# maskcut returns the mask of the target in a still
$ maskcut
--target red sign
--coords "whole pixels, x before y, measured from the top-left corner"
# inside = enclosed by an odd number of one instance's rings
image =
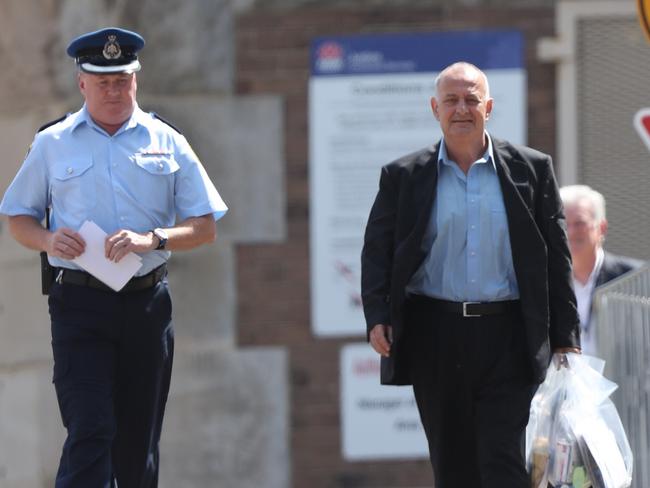
[[[650,151],[650,108],[641,108],[635,115],[634,119],[634,123],[635,127],[641,138]]]

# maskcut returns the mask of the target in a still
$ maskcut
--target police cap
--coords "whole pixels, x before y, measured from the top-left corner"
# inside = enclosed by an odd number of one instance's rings
[[[67,54],[74,58],[80,69],[85,72],[100,74],[109,73],[135,72],[140,70],[140,64],[138,60],[137,53],[145,44],[143,37],[134,32],[119,28],[111,27],[84,34],[72,40],[67,49]]]

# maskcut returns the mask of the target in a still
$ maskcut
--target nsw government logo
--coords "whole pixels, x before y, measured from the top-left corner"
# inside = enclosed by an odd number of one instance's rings
[[[316,67],[319,72],[327,72],[329,73],[341,71],[344,65],[344,52],[341,45],[332,41],[328,41],[319,46],[316,53]]]

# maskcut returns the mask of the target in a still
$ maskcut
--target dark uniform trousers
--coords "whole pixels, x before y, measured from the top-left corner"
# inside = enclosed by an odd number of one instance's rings
[[[68,433],[63,448],[55,488],[155,488],[158,482],[159,452],[158,448],[171,374],[174,341],[171,320],[171,302],[167,282],[165,278],[149,289],[125,293],[117,293],[77,285],[53,283],[49,298],[54,362],[54,383],[63,423]]]
[[[523,323],[519,309],[502,314],[468,317],[442,310],[433,301],[408,299],[406,306],[406,329],[411,350],[410,365],[415,397],[428,442],[436,488],[530,488],[530,482],[525,467],[525,429],[528,422],[530,403],[535,390],[525,353],[526,349]]]

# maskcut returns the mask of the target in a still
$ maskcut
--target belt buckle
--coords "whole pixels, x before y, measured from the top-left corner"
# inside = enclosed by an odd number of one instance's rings
[[[479,314],[469,314],[467,311],[467,305],[478,304],[481,302],[462,302],[463,316],[464,317],[481,317],[481,315]]]

